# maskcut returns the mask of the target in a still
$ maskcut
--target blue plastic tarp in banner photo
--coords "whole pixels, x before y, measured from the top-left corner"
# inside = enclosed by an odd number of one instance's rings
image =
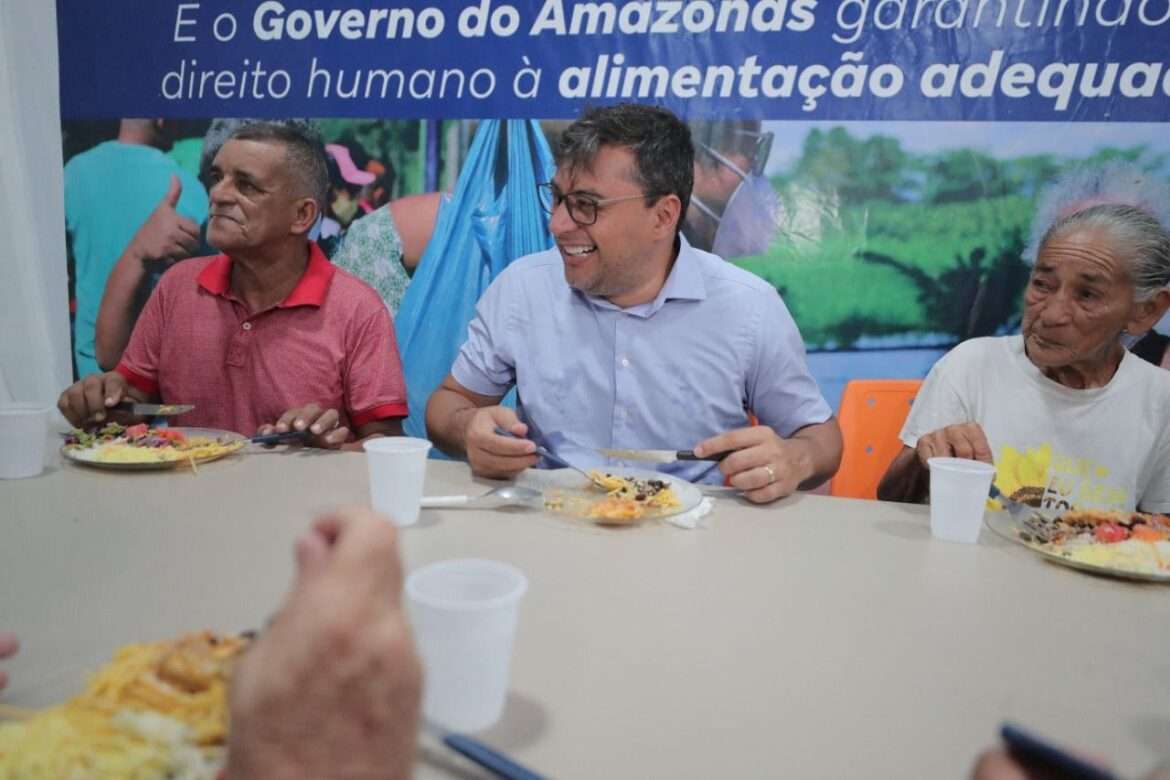
[[[551,247],[547,216],[539,203],[537,184],[551,180],[555,171],[552,154],[536,120],[489,120],[480,124],[460,174],[452,200],[441,207],[434,232],[400,306],[395,323],[408,391],[409,415],[404,426],[408,435],[425,437],[425,408],[428,399],[449,371],[462,344],[481,294],[502,270],[516,258]]]

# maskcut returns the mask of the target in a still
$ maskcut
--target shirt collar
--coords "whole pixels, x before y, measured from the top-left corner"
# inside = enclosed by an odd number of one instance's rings
[[[704,300],[707,296],[704,278],[700,268],[701,262],[696,250],[691,246],[685,237],[680,232],[679,237],[680,244],[679,251],[670,273],[654,302],[658,305],[668,300]]]
[[[332,277],[336,269],[326,257],[316,242],[309,242],[310,250],[308,264],[297,284],[289,294],[277,307],[284,308],[299,306],[312,306],[319,307],[323,304]],[[232,260],[227,254],[220,254],[200,272],[197,278],[198,285],[212,294],[224,297],[229,297]]]
[[[652,317],[668,300],[703,300],[708,296],[701,268],[701,260],[684,236],[679,233],[679,250],[667,279],[655,298],[645,303],[622,309],[604,298],[585,296],[592,304],[602,307],[622,311],[627,314],[643,318]]]

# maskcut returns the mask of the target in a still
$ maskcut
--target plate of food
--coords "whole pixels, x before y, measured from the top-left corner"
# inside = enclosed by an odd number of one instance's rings
[[[664,518],[694,509],[702,501],[702,494],[697,486],[671,475],[655,471],[634,469],[591,470],[592,481],[573,469],[557,469],[547,470],[531,469],[523,473],[519,482],[543,491],[546,509],[561,514],[587,519],[601,525],[633,525],[646,520]]]
[[[1029,548],[1053,562],[1088,572],[1126,579],[1170,583],[1170,518],[1163,515],[1134,512],[1069,510],[1050,520],[1039,521],[1030,528],[1013,518],[1006,512],[992,512],[987,515],[986,523],[998,535]]]
[[[84,431],[76,429],[68,435],[61,451],[64,458],[89,467],[119,470],[155,470],[186,466],[193,468],[198,464],[213,461],[241,450],[248,440],[239,433],[215,429],[184,427],[151,427],[143,423],[127,427],[111,422],[97,431]]]
[[[128,645],[116,651],[114,657],[91,676],[85,690],[62,704],[27,711],[7,704],[0,713],[0,777],[58,778],[77,777],[180,777],[195,780],[213,780],[224,765],[228,727],[228,687],[233,666],[249,641],[242,637],[204,631],[161,642]]]

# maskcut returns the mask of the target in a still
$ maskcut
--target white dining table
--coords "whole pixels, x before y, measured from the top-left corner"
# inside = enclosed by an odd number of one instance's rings
[[[976,546],[932,540],[926,507],[800,494],[764,507],[725,494],[694,531],[659,522],[613,530],[538,510],[428,510],[399,536],[407,570],[440,559],[472,557],[509,561],[525,572],[530,582],[515,643],[509,699],[501,722],[477,736],[538,771],[557,778],[872,777],[964,777],[979,751],[996,743],[999,723],[1009,719],[1091,755],[1107,757],[1122,774],[1136,775],[1170,754],[1170,587],[1100,578],[1058,566],[986,531]],[[20,634],[24,649],[5,665],[13,681],[0,700],[25,707],[49,704],[80,690],[86,675],[128,642],[162,639],[204,628],[233,631],[262,627],[292,581],[292,542],[316,514],[332,507],[369,501],[363,455],[304,451],[239,455],[191,470],[119,474],[56,461],[40,478],[0,482],[0,627]],[[432,460],[426,478],[427,495],[481,492],[497,483],[472,478],[466,463]],[[429,746],[420,752],[419,777],[478,776],[466,765]]]

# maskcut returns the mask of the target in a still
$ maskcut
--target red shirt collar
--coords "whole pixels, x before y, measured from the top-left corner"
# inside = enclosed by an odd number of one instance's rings
[[[305,271],[294,288],[277,307],[284,308],[305,305],[319,307],[323,304],[332,277],[336,269],[326,257],[316,242],[309,242],[310,251],[309,258]],[[232,259],[225,254],[220,254],[199,273],[197,281],[200,287],[215,295],[227,298],[230,288]]]

